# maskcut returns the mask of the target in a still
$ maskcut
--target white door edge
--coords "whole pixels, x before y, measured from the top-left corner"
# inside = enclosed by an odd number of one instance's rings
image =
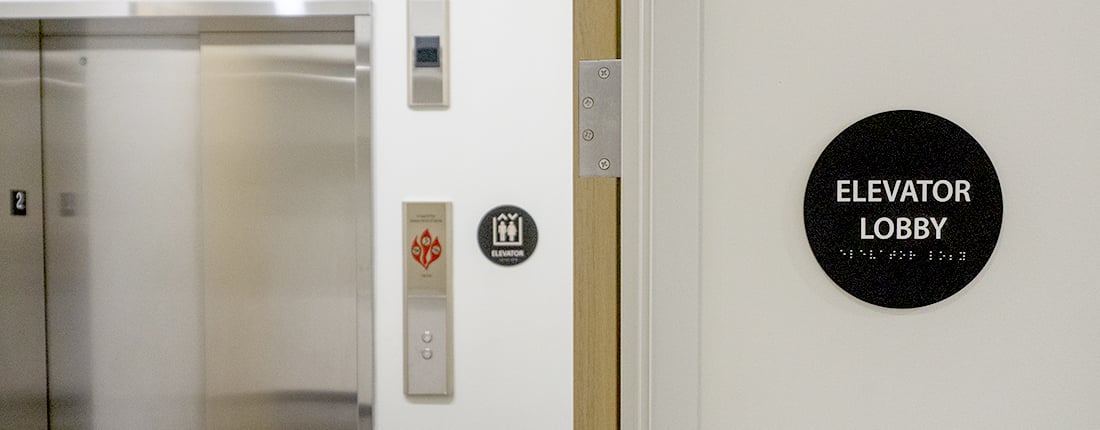
[[[700,309],[701,107],[701,0],[627,0],[622,2],[623,114],[623,160],[621,206],[621,429],[699,429]]]

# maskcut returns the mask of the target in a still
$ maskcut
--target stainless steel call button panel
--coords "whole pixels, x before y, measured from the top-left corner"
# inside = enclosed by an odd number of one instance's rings
[[[405,391],[407,395],[450,395],[452,391],[452,376],[451,311],[452,307],[451,292],[452,288],[451,255],[454,249],[451,237],[451,202],[404,202],[404,294],[405,316],[404,334],[405,344]]]

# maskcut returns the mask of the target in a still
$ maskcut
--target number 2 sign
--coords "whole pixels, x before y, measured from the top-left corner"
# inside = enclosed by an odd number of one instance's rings
[[[12,216],[26,216],[27,212],[27,195],[26,191],[20,190],[12,190],[11,194],[12,198]]]

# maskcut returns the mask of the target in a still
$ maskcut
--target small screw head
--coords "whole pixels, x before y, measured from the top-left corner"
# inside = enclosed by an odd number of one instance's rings
[[[589,129],[585,129],[582,133],[582,139],[586,141],[590,141],[594,138],[594,134],[593,130]]]
[[[83,56],[81,57],[80,57],[78,61],[79,65],[83,66],[87,64],[87,58]]]
[[[609,169],[611,164],[610,160],[606,158],[603,158],[599,160],[599,168],[602,170],[607,170]]]
[[[593,107],[594,105],[594,101],[591,97],[587,97],[582,100],[582,105],[585,109],[589,109]]]
[[[610,70],[606,67],[601,67],[598,71],[598,76],[602,79],[607,79],[610,75]]]

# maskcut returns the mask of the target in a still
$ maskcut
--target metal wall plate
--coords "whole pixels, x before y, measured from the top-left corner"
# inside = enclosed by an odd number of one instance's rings
[[[622,120],[621,97],[621,60],[604,60],[580,61],[579,72],[579,151],[580,177],[621,177],[621,124]]]
[[[449,105],[449,65],[450,61],[448,37],[448,0],[408,0],[408,45],[409,49],[408,62],[409,77],[408,90],[409,107],[445,107]]]
[[[402,250],[404,264],[405,334],[405,390],[407,395],[450,395],[452,391],[451,292],[451,257],[454,247],[451,237],[451,204],[447,202],[405,202],[404,207],[404,246]]]

